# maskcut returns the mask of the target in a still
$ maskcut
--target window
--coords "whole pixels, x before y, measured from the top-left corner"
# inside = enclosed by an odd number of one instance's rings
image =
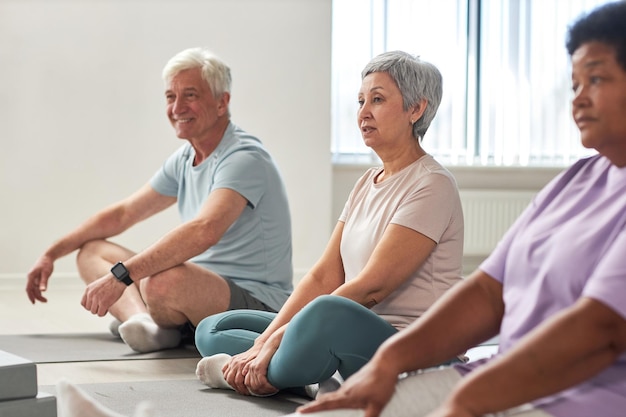
[[[361,70],[370,59],[381,52],[398,49],[414,54],[436,65],[443,75],[444,96],[436,117],[423,140],[424,148],[444,163],[452,165],[510,166],[566,166],[582,156],[594,153],[580,146],[578,131],[571,117],[571,83],[569,58],[565,49],[565,34],[568,26],[577,16],[608,0],[333,0],[332,111],[332,152],[336,161],[376,161],[376,155],[363,144],[356,124],[357,100]]]

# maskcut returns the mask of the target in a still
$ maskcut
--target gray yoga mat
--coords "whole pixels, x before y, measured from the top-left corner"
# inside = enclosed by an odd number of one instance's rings
[[[176,348],[150,353],[138,353],[133,351],[120,339],[108,333],[69,333],[66,334],[1,335],[0,336],[0,350],[14,354],[36,363],[50,363],[96,361],[187,358],[201,357],[192,343],[180,346]]]
[[[149,401],[158,411],[158,417],[274,417],[283,416],[294,412],[298,406],[307,402],[306,398],[287,393],[280,393],[274,396],[263,398],[239,395],[229,390],[210,389],[202,384],[196,379],[183,380],[126,382],[90,384],[77,385],[92,398],[112,410],[126,416],[132,416],[137,405],[143,401]],[[40,386],[39,391],[56,395],[55,386]]]

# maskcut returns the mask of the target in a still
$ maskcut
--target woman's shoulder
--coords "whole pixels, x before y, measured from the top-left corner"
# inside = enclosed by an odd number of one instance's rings
[[[457,183],[455,178],[451,172],[430,155],[427,155],[412,164],[410,172],[407,172],[407,176],[423,184],[427,183],[438,186],[448,185],[453,189],[458,189]]]

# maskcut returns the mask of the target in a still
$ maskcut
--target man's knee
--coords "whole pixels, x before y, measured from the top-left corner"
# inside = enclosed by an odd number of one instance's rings
[[[170,296],[172,295],[172,286],[176,284],[170,280],[174,280],[174,277],[169,275],[167,271],[142,279],[140,283],[140,290],[143,300],[148,306],[152,304],[156,305],[160,304]]]
[[[77,263],[80,267],[80,265],[85,262],[90,262],[93,258],[97,256],[101,256],[102,246],[107,242],[104,240],[100,240],[95,240],[89,241],[82,245],[79,249],[77,256]]]

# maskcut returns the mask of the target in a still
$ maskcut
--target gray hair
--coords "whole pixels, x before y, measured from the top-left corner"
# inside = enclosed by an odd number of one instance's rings
[[[216,99],[226,92],[230,93],[232,83],[230,68],[216,56],[208,50],[204,48],[197,47],[187,49],[180,52],[170,59],[165,66],[162,73],[162,77],[166,82],[176,75],[180,72],[189,69],[200,68],[202,79],[207,82],[213,94]]]
[[[375,57],[366,65],[361,74],[362,79],[373,72],[385,72],[393,79],[402,94],[404,111],[407,111],[423,99],[427,100],[427,106],[421,118],[413,124],[413,136],[417,139],[423,138],[435,115],[442,99],[442,76],[439,70],[433,64],[420,60],[419,56],[414,56],[402,51],[389,51]]]

